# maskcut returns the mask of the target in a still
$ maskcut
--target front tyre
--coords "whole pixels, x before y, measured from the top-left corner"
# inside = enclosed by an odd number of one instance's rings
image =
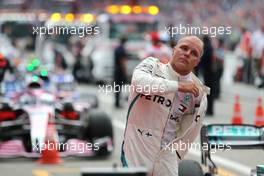
[[[111,154],[112,150],[110,150],[108,149],[108,145],[105,141],[105,139],[109,139],[109,137],[113,143],[113,128],[111,120],[107,114],[101,111],[96,110],[92,110],[91,109],[90,114],[88,121],[88,126],[86,127],[85,138],[86,138],[94,144],[98,142],[99,143],[99,147],[98,150],[94,150],[94,151],[96,154],[97,155],[103,156],[107,156]]]

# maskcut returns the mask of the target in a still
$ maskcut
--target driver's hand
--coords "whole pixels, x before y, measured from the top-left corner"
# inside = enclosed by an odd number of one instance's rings
[[[178,83],[178,91],[187,93],[191,93],[196,97],[200,96],[199,95],[199,86],[192,82],[188,81],[182,81]]]

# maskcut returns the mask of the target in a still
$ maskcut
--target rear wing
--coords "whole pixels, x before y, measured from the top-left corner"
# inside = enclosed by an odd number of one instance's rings
[[[264,126],[259,127],[252,125],[246,125],[218,124],[212,124],[208,125],[204,125],[202,128],[200,133],[201,137],[201,150],[201,161],[206,167],[208,159],[214,168],[211,169],[216,169],[216,166],[211,159],[211,155],[212,151],[220,150],[241,149],[264,149]]]

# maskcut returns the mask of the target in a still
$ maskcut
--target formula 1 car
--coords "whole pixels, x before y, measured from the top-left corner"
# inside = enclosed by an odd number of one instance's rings
[[[49,71],[49,74],[47,70],[48,69],[39,69],[41,70],[37,70],[32,74],[28,74],[27,77],[28,82],[39,79],[42,83],[42,88],[52,92],[55,94],[58,99],[72,101],[79,101],[77,102],[83,101],[88,102],[92,109],[93,108],[98,108],[99,106],[99,102],[97,97],[95,94],[87,93],[81,93],[76,89],[77,85],[77,84],[72,74],[70,74],[65,71],[60,71],[52,72],[52,76]]]
[[[88,103],[75,101],[73,102],[68,102],[57,98],[53,93],[41,88],[41,85],[37,82],[32,82],[25,91],[19,93],[7,102],[2,102],[0,105],[0,158],[19,157],[17,156],[30,157],[39,157],[44,146],[47,145],[45,140],[47,132],[49,118],[53,118],[56,130],[55,131],[56,141],[59,147],[57,148],[62,156],[107,156],[112,153],[114,145],[113,144],[113,129],[111,121],[107,114],[96,109],[92,109],[92,106]]]
[[[93,94],[85,93],[81,93],[77,91],[76,90],[76,81],[75,83],[74,78],[71,74],[67,74],[63,73],[64,74],[57,74],[52,76],[52,81],[55,86],[55,92],[56,96],[62,99],[72,99],[73,101],[77,100],[80,101],[84,101],[89,102],[90,106],[94,108],[98,108],[99,104],[98,97]]]
[[[201,162],[204,167],[203,168],[207,168],[207,173],[204,173],[202,168],[198,162],[190,160],[182,161],[179,166],[179,176],[213,176],[217,175],[217,167],[211,158],[211,154],[213,150],[242,149],[264,149],[264,126],[259,127],[252,125],[247,125],[245,124],[241,125],[223,124],[212,124],[208,125],[204,125],[201,130]],[[263,172],[264,168],[263,165],[258,165],[257,168],[258,172]],[[256,176],[257,170],[252,168],[250,176]]]

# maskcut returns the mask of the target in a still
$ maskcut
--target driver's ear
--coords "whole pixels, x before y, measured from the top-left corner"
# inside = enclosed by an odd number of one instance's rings
[[[200,58],[196,61],[195,66],[196,67],[197,67],[200,61]]]

